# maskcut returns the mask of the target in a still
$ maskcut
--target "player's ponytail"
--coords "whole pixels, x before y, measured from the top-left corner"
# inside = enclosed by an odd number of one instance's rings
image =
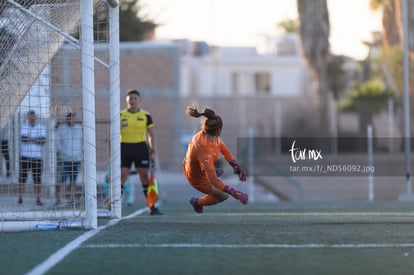
[[[201,116],[202,114],[198,111],[197,106],[190,106],[192,107],[187,107],[186,113],[190,116],[195,117],[197,118]]]
[[[187,111],[186,111],[189,116],[195,117],[197,118],[201,116],[204,116],[205,118],[202,122],[202,130],[207,133],[211,135],[216,136],[220,135],[222,127],[223,127],[223,122],[220,116],[216,114],[214,110],[209,108],[205,108],[202,113],[199,112],[197,106],[190,106],[192,107],[187,107]]]

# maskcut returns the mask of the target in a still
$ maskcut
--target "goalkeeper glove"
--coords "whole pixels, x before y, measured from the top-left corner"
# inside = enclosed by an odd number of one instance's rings
[[[235,198],[235,199],[239,200],[242,204],[246,205],[248,202],[248,195],[242,192],[236,190],[231,187],[226,185],[223,191],[229,194]]]
[[[237,162],[236,160],[232,160],[229,164],[233,167],[234,174],[240,175],[239,176],[239,180],[244,182],[245,180],[246,182],[246,177],[247,177],[246,173]]]

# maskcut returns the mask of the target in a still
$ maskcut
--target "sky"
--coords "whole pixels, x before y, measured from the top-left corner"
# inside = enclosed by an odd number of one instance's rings
[[[141,14],[147,14],[149,18],[162,24],[156,31],[156,38],[161,39],[181,39],[200,40],[220,46],[246,46],[261,47],[265,36],[280,34],[276,24],[284,20],[297,18],[296,0],[140,0],[139,2],[143,7]],[[336,54],[341,54],[353,57],[357,59],[364,59],[368,52],[366,47],[361,41],[372,41],[372,31],[381,31],[381,12],[374,12],[369,9],[369,0],[328,0],[328,7],[330,15],[331,33],[330,37],[331,51]]]

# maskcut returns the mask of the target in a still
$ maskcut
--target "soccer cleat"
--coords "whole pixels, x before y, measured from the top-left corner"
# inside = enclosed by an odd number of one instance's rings
[[[163,215],[163,213],[159,211],[159,209],[155,207],[151,207],[150,210],[149,215]]]
[[[37,200],[36,205],[41,206],[43,206],[43,203],[39,200]]]
[[[191,198],[189,202],[193,207],[195,212],[198,213],[202,213],[203,211],[203,206],[198,205],[197,201],[199,200],[196,198]]]

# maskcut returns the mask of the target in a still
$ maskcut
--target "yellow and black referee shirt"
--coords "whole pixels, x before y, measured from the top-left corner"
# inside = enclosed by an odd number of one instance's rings
[[[121,126],[120,133],[121,133],[120,138],[121,143],[138,143],[146,141],[146,133],[147,129],[153,127],[153,123],[151,115],[146,111],[141,109],[137,112],[134,113],[127,110],[129,109],[123,109],[120,114],[120,128]]]

